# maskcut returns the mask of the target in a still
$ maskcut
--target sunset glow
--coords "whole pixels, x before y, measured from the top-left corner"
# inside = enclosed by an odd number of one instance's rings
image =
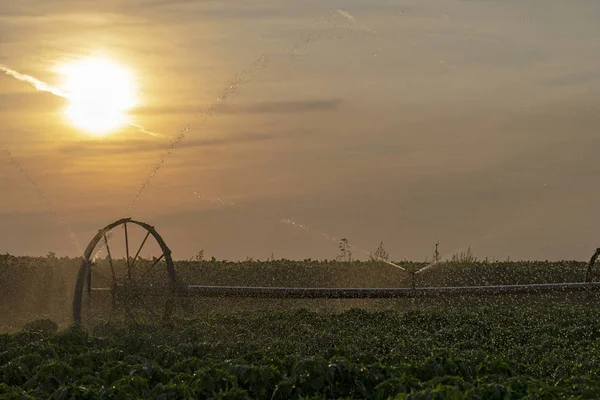
[[[70,104],[65,110],[65,114],[73,125],[95,136],[105,136],[127,124],[127,112],[137,104],[137,95],[132,73],[125,68],[111,61],[103,59],[90,58],[60,67],[58,71],[63,77],[62,89],[67,93]]]

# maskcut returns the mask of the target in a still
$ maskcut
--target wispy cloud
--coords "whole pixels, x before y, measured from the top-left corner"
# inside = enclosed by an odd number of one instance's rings
[[[60,146],[57,150],[66,155],[73,154],[86,154],[90,155],[107,153],[116,154],[143,153],[148,152],[163,151],[165,146],[164,142],[151,141],[145,140],[113,140],[90,143],[88,140]],[[185,148],[216,147],[216,146],[266,141],[276,138],[275,134],[257,133],[250,132],[243,135],[227,136],[191,140],[184,142],[180,147]]]
[[[17,71],[7,67],[3,65],[0,65],[0,70],[5,74],[18,80],[29,84],[39,91],[50,93],[56,96],[62,97],[68,99],[69,97],[67,93],[49,84],[29,75],[23,74]]]
[[[29,75],[24,74],[3,65],[0,65],[0,71],[9,76],[32,86],[38,91],[45,92],[67,99],[71,99],[71,95],[68,93],[60,89]],[[124,123],[129,126],[136,128],[141,132],[150,136],[157,137],[164,137],[164,135],[154,132],[148,130],[144,127],[138,124],[133,123],[129,121],[125,121]]]
[[[315,111],[324,111],[338,108],[342,103],[342,101],[338,99],[331,99],[329,100],[312,100],[298,101],[276,102],[269,102],[250,104],[243,106],[230,106],[225,109],[224,112],[229,113],[253,113],[257,114],[266,113],[293,113]]]
[[[310,100],[292,101],[270,102],[251,103],[239,105],[233,105],[227,104],[221,106],[220,113],[229,114],[270,114],[293,113],[298,113],[314,111],[325,111],[339,108],[343,101],[339,99],[326,99],[324,100]],[[133,109],[131,114],[140,115],[188,114],[192,114],[205,112],[208,110],[196,106],[176,105],[174,106],[171,105],[167,106],[146,106]]]
[[[551,86],[566,86],[588,84],[592,82],[596,82],[600,81],[600,69],[594,69],[596,70],[581,71],[554,77],[550,79],[547,79],[542,82],[544,85]]]

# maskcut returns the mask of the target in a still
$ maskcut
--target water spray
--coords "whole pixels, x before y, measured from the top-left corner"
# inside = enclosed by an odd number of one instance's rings
[[[253,62],[248,69],[235,76],[225,87],[215,103],[210,106],[204,114],[205,118],[210,117],[218,113],[221,107],[226,104],[229,98],[236,94],[240,86],[251,81],[254,76],[261,70],[266,68],[270,57],[266,54],[263,54]],[[162,155],[157,163],[147,178],[142,184],[127,210],[130,211],[137,202],[145,190],[150,184],[154,177],[164,164],[166,159],[178,146],[185,138],[187,134],[192,128],[191,124],[186,124],[175,138],[169,145],[166,152]],[[0,64],[0,71],[16,79],[31,85],[37,90],[50,93],[66,99],[70,98],[69,94],[55,87],[32,76],[26,75]],[[292,54],[298,54],[302,45],[306,45],[322,37],[323,27],[319,27],[316,32],[311,32],[304,36],[292,46]],[[163,136],[147,130],[142,126],[132,123],[126,122],[127,125],[137,128],[142,132],[155,137]],[[350,25],[354,24],[355,20],[353,16],[343,10],[336,10],[337,13],[349,21]],[[44,194],[29,176],[28,178],[45,199]],[[327,21],[328,24],[332,24],[333,12],[330,10],[330,16]],[[93,257],[96,258],[102,249],[102,246]],[[60,221],[64,221],[56,211]],[[10,153],[6,150],[12,160]],[[48,202],[53,210],[53,206]]]
[[[300,223],[294,221],[288,218],[282,218],[278,222],[285,224],[301,229],[334,243],[338,244],[341,240],[341,239],[324,232],[318,231]],[[196,197],[203,200],[214,203],[219,203],[223,205],[230,206],[237,208],[244,208],[244,205],[217,197],[210,197],[194,192],[193,193]],[[377,256],[362,248],[354,246],[348,243],[349,247],[371,257],[402,270],[406,272],[406,269],[394,263]]]
[[[253,75],[260,68],[266,67],[268,56],[263,54],[252,64],[250,68],[236,75],[226,86],[223,90],[215,103],[210,106],[207,111],[203,114],[205,118],[215,115],[226,102],[230,96],[236,93],[240,85],[249,81]],[[191,130],[192,126],[190,122],[182,128],[177,136],[170,143],[165,153],[163,153],[149,175],[143,183],[131,202],[127,208],[127,212],[131,211],[146,189],[151,184],[154,177],[163,166],[166,160],[186,137],[187,133]],[[101,244],[92,258],[95,260],[103,249],[105,245]],[[109,232],[107,239],[111,237],[113,233]],[[198,117],[194,116],[193,121],[197,119]]]
[[[419,274],[429,270],[440,265],[443,265],[450,256],[457,253],[459,251],[465,250],[463,246],[462,248],[458,248],[454,250],[446,255],[439,258],[440,259],[429,264],[414,273]]]
[[[443,263],[443,261],[441,259],[440,261],[436,261],[431,263],[424,267],[416,271],[415,274],[419,274],[424,272],[438,265]]]
[[[266,68],[270,59],[268,54],[263,54],[252,63],[250,67],[238,74],[231,80],[228,83],[222,91],[216,102],[209,106],[207,111],[203,113],[204,119],[211,117],[218,113],[222,107],[226,104],[229,98],[236,94],[241,85],[251,82],[252,78],[260,71]],[[171,142],[168,146],[166,151],[161,155],[158,161],[146,179],[142,184],[127,209],[127,213],[134,207],[142,195],[164,164],[166,160],[181,143],[186,137],[188,133],[192,128],[192,124],[189,123],[183,126],[178,134]],[[323,27],[319,27],[316,31],[310,32],[306,35],[302,35],[300,40],[294,43],[291,49],[292,54],[298,54],[302,45],[306,45],[322,37]],[[96,259],[104,246],[100,245],[93,258]],[[330,16],[326,22],[331,25],[334,14],[330,10]],[[196,114],[191,121],[194,122],[199,118]],[[344,15],[338,11],[338,13],[347,19],[350,14]],[[350,26],[354,22],[350,20]],[[110,239],[111,232],[108,236]]]
[[[34,179],[22,166],[7,148],[4,148],[4,152],[8,157],[12,165],[26,178],[46,204],[60,224],[64,227],[67,231],[72,242],[77,249],[78,253],[83,254],[83,251],[79,243],[74,234],[72,229],[69,224],[64,217],[60,214]]]
[[[194,195],[198,198],[208,202],[214,203],[218,203],[226,206],[230,206],[236,208],[244,208],[244,206],[235,202],[217,197],[209,197],[202,194],[198,194],[197,192],[193,192]]]
[[[205,120],[209,117],[216,115],[229,99],[237,93],[241,85],[251,82],[252,78],[261,70],[265,69],[268,64],[269,58],[268,54],[262,54],[245,70],[239,73],[230,80],[222,91],[216,102],[210,105],[206,111],[202,114]],[[127,209],[127,213],[134,207],[142,195],[164,164],[166,160],[181,143],[186,137],[188,133],[192,128],[192,124],[188,123],[182,127],[179,133],[171,142],[168,146],[166,151],[161,155],[158,161],[146,179],[142,184]],[[306,45],[315,40],[321,38],[323,29],[321,26],[316,32],[311,32],[307,35],[301,37],[301,39],[294,43],[292,47],[292,54],[298,54],[302,45]],[[105,246],[101,244],[92,258],[96,259]],[[331,23],[334,14],[330,11],[330,16],[326,23]],[[191,121],[194,122],[199,118],[196,114]],[[112,234],[110,231],[107,237],[108,239]]]
[[[356,22],[356,21],[355,17],[346,11],[342,9],[336,9],[336,12],[343,17],[348,20],[350,24],[354,25]]]
[[[341,239],[323,232],[318,231],[314,229],[310,228],[303,224],[301,224],[289,219],[283,219],[279,222],[290,225],[297,228],[305,230],[313,234],[323,237],[327,240],[332,242],[339,243]],[[349,242],[347,246],[364,254],[374,258],[379,261],[383,262],[387,264],[395,267],[403,271],[407,270],[403,267],[398,265],[390,261],[377,256],[365,249],[352,245]]]
[[[250,81],[253,76],[257,71],[266,67],[269,58],[265,53],[255,60],[248,69],[235,76],[226,86],[221,93],[216,102],[209,106],[208,110],[204,114],[205,119],[216,114],[223,105],[227,102],[228,98],[235,94],[241,85]],[[191,130],[192,124],[186,124],[180,131],[178,135],[171,141],[165,153],[163,153],[145,181],[144,181],[128,207],[126,212],[129,212],[135,205],[155,176],[162,167],[165,161],[186,137],[187,133]],[[194,115],[192,123],[199,117]]]
[[[209,106],[207,111],[203,113],[204,119],[216,115],[227,102],[229,98],[235,95],[243,84],[250,83],[256,74],[260,71],[267,68],[270,58],[268,54],[262,54],[244,71],[236,75],[225,87],[218,98],[216,102]],[[162,154],[159,160],[143,183],[131,202],[127,210],[129,212],[137,202],[163,165],[165,161],[186,137],[192,127],[191,123],[185,125],[169,145],[165,153]],[[305,35],[301,35],[301,39],[297,41],[292,45],[291,50],[292,54],[296,54],[300,51],[301,47],[321,38],[323,34],[323,26],[319,26],[316,30],[312,31]],[[339,9],[335,11],[349,22],[349,30],[355,22],[355,18],[345,11]],[[333,11],[330,11],[330,15],[326,22],[331,25],[334,15]],[[196,121],[198,117],[197,115],[193,117],[192,123]]]

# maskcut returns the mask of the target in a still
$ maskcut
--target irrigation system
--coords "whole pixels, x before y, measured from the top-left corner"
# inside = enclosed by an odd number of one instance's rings
[[[431,287],[416,287],[415,282],[415,272],[408,272],[411,279],[411,287],[397,288],[315,288],[269,287],[214,286],[188,285],[178,280],[169,247],[152,225],[129,218],[124,218],[114,222],[99,230],[87,246],[78,274],[74,290],[73,305],[73,322],[75,326],[85,325],[93,318],[103,312],[114,313],[119,309],[124,311],[125,317],[135,321],[136,315],[142,311],[153,320],[168,320],[178,299],[189,297],[287,299],[384,299],[442,297],[469,295],[531,294],[581,292],[600,292],[600,282],[593,282],[592,268],[600,254],[600,247],[596,250],[589,262],[584,282],[485,286]],[[124,260],[113,260],[107,236],[120,226],[124,231],[124,244],[126,256]],[[145,234],[143,241],[132,257],[130,253],[130,240],[128,228],[132,226],[141,227]],[[149,239],[154,240],[160,250],[161,254],[142,265],[139,255]],[[110,293],[110,301],[98,310],[91,309],[93,293]],[[107,256],[102,261],[96,258],[99,246],[106,248]],[[107,265],[107,273],[102,274],[97,266],[102,262]],[[93,286],[96,281],[101,282],[99,286]],[[119,272],[119,262],[123,266]]]

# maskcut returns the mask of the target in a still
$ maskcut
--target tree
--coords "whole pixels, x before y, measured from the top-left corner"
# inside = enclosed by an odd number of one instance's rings
[[[433,255],[433,262],[436,263],[440,261],[440,254],[438,250],[439,248],[439,242],[436,242],[435,247],[435,249]]]
[[[352,261],[352,256],[351,247],[348,241],[348,239],[344,238],[340,241],[339,247],[340,251],[340,255],[337,258],[338,261]]]
[[[189,260],[191,261],[203,261],[204,259],[204,249],[202,249],[194,256]]]
[[[389,261],[389,254],[383,247],[384,243],[385,242],[381,241],[376,251],[370,255],[371,262],[372,261],[381,260]]]
[[[454,254],[452,257],[451,261],[457,263],[474,263],[479,261],[478,259],[473,253],[470,246],[469,246],[466,252],[461,252],[458,254]]]

